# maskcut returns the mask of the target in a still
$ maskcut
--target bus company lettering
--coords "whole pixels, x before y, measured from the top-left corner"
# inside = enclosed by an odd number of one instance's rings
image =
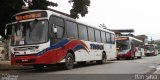
[[[103,50],[104,48],[104,46],[103,45],[95,44],[90,44],[91,48],[91,49],[96,50]]]

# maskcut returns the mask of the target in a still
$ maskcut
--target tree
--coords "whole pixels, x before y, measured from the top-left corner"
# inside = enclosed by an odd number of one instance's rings
[[[1,35],[4,37],[5,27],[6,23],[9,23],[11,20],[11,16],[18,12],[22,11],[21,7],[22,7],[23,4],[24,6],[23,0],[2,0],[0,3],[0,11],[1,9],[0,14],[0,31],[1,29],[0,34]]]
[[[28,4],[28,8],[30,10],[40,9],[45,10],[47,9],[47,6],[51,6],[55,7],[59,5],[58,4],[53,2],[51,2],[47,0],[2,0],[0,3],[0,11],[1,9],[0,14],[0,36],[1,34],[4,38],[5,26],[6,24],[10,22],[11,22],[11,16],[15,14],[16,13],[23,11],[22,6],[27,6],[26,4]],[[88,12],[88,6],[90,6],[90,0],[69,0],[69,3],[73,3],[72,9],[70,11],[70,16],[73,18],[79,18],[79,13],[83,18]]]
[[[28,3],[29,7],[29,10],[33,10],[38,9],[46,10],[47,8],[47,6],[57,7],[59,5],[57,3],[51,2],[47,0],[25,0],[25,3]]]
[[[83,17],[86,16],[84,15],[88,13],[88,6],[90,6],[90,0],[71,0],[69,1],[70,3],[73,2],[73,5],[71,11],[70,9],[70,14],[72,18],[79,18],[78,14],[79,14]]]
[[[73,3],[72,9],[70,11],[70,16],[73,18],[79,18],[79,13],[82,17],[86,16],[84,15],[88,13],[88,6],[90,6],[90,0],[69,0],[69,3]],[[51,2],[47,0],[35,0],[29,1],[31,0],[25,0],[25,3],[26,1],[29,5],[29,9],[45,9],[43,10],[47,9],[47,6],[54,6],[52,7],[58,6],[58,4],[53,2]]]

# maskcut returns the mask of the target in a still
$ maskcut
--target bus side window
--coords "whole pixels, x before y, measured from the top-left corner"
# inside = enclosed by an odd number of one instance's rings
[[[87,27],[83,25],[78,24],[78,28],[79,38],[83,40],[88,40],[87,29]]]
[[[96,42],[101,42],[101,39],[100,30],[95,29],[95,36]]]
[[[58,38],[62,38],[64,34],[64,20],[61,18],[54,16],[52,16],[50,20],[50,24],[51,28],[49,29],[51,29],[50,34],[51,32],[51,37]]]
[[[101,36],[103,44],[104,43],[106,43],[106,39],[105,32],[103,31],[101,31]]]
[[[69,21],[66,22],[67,28],[66,27],[67,31],[67,34],[68,38],[73,38],[78,39],[78,35],[77,24],[73,22]]]
[[[111,37],[109,33],[106,33],[106,42],[109,43],[111,42]]]
[[[95,41],[94,29],[89,27],[88,28],[88,35],[89,41]]]

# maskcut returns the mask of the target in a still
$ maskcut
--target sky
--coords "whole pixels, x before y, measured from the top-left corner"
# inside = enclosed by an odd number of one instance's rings
[[[89,12],[85,17],[81,17],[78,19],[77,20],[93,25],[97,26],[101,24],[105,24],[106,25],[108,29],[134,29],[135,31],[135,35],[141,35],[145,34],[146,35],[151,39],[151,36],[153,40],[160,39],[160,0],[90,0],[91,2],[89,9],[88,7]],[[49,0],[55,2],[59,3],[58,4],[58,7],[54,7],[54,9],[70,14],[69,10],[72,8],[72,4],[69,4],[68,1],[70,0]]]

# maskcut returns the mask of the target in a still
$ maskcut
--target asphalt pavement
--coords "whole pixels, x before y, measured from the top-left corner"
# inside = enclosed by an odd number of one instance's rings
[[[148,78],[151,80],[160,80],[160,55],[157,56],[145,57],[141,58],[143,59],[127,60],[123,59],[118,61],[117,60],[111,61],[109,61],[105,64],[100,65],[94,64],[88,64],[84,66],[77,65],[74,69],[70,70],[65,70],[61,68],[55,66],[50,68],[45,68],[45,69],[41,71],[37,71],[32,68],[32,67],[14,66],[10,67],[8,70],[6,66],[4,71],[2,68],[3,65],[1,63],[0,68],[1,66],[0,73],[2,78],[5,78],[6,74],[7,75],[14,77],[17,77],[18,80],[57,80],[144,80]]]

